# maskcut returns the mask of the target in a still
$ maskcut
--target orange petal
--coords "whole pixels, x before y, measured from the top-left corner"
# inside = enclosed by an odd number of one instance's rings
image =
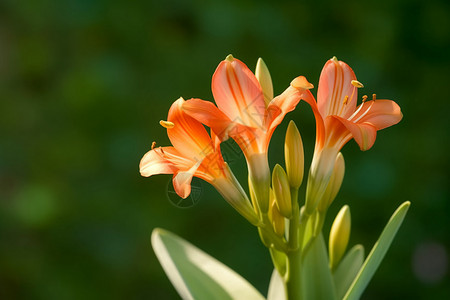
[[[365,105],[367,109],[362,108],[358,114],[351,119],[354,120],[358,120],[357,123],[367,123],[372,125],[378,130],[386,128],[396,124],[402,119],[402,113],[400,108],[398,104],[393,101],[389,100],[377,100],[373,101],[368,101],[360,105]]]
[[[156,148],[146,153],[141,160],[139,165],[141,176],[147,177],[158,174],[171,174],[175,173],[178,169],[174,162],[168,159],[163,153],[171,153],[176,154],[176,150],[172,147],[162,147]]]
[[[376,135],[377,129],[373,125],[366,123],[354,123],[343,118],[336,116],[331,116],[327,118],[326,127],[327,129],[330,128],[330,143],[336,142],[336,147],[340,150],[344,145],[347,142],[353,137],[363,151],[370,149],[373,145],[376,139]]]
[[[291,86],[290,86],[280,95],[274,98],[269,104],[266,113],[266,117],[265,122],[268,132],[267,139],[267,143],[268,143],[275,128],[280,124],[287,113],[293,111],[299,102],[302,98],[302,92],[305,90],[300,90]]]
[[[262,126],[265,110],[265,103],[261,87],[254,74],[250,71],[246,65],[239,60],[229,57],[220,63],[215,72],[212,79],[212,90],[214,98],[220,110],[224,112],[229,119],[247,126],[258,127]]]
[[[228,131],[231,124],[230,119],[211,102],[198,99],[191,99],[184,102],[182,107],[184,112],[193,118],[211,128],[214,133],[223,141],[228,139]]]
[[[211,139],[205,128],[201,123],[185,113],[182,109],[182,105],[186,102],[181,98],[172,104],[168,116],[168,121],[174,123],[173,127],[167,129],[168,136],[173,146],[185,157],[194,161],[197,161],[202,159],[213,150]]]
[[[356,77],[352,69],[345,63],[334,58],[329,60],[328,60],[323,69],[320,76],[317,100],[319,110],[323,118],[330,115],[336,115],[347,119],[355,110],[357,98],[357,88],[351,84],[351,80],[356,80]],[[345,96],[349,97],[346,104],[344,102]]]
[[[174,175],[173,180],[172,179],[174,189],[177,194],[184,199],[188,197],[191,191],[191,182],[194,175],[201,163],[201,161],[197,163],[188,170],[186,171],[182,171],[178,172]]]

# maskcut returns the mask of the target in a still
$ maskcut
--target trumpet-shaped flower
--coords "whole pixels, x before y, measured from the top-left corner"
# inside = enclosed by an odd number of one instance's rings
[[[167,128],[167,134],[173,146],[169,147],[162,147],[154,148],[145,154],[140,163],[140,171],[141,175],[147,177],[158,174],[173,174],[173,185],[176,192],[180,197],[185,198],[191,193],[191,181],[194,176],[202,179],[212,184],[232,206],[253,224],[257,223],[258,219],[246,195],[222,157],[217,137],[212,132],[210,136],[202,124],[188,115],[182,110],[182,106],[185,101],[181,98],[172,104],[168,114],[168,120],[159,122],[163,127]]]
[[[325,64],[320,77],[317,98],[317,103],[309,91],[305,92],[306,97],[302,98],[311,105],[316,119],[316,126],[317,130],[316,145],[308,183],[307,209],[310,213],[325,190],[332,172],[337,155],[343,146],[351,139],[355,139],[361,150],[369,150],[375,142],[377,131],[396,124],[403,118],[400,108],[393,100],[378,100],[374,94],[372,100],[368,101],[365,95],[361,104],[357,106],[357,89],[364,86],[356,78],[354,72],[346,63],[339,61],[334,57]]]
[[[263,75],[259,74],[260,81],[265,87],[265,94],[255,74],[242,62],[230,55],[218,65],[212,79],[212,91],[217,107],[211,102],[198,99],[192,99],[185,102],[183,108],[188,114],[211,128],[222,141],[230,137],[234,139],[245,155],[249,169],[249,175],[255,189],[255,193],[262,211],[267,212],[269,195],[270,173],[267,160],[268,145],[275,129],[281,122],[286,114],[294,109],[307,89],[313,86],[303,77],[298,77],[296,86],[289,86],[281,95],[269,100],[272,89],[270,77],[264,64],[262,69]]]

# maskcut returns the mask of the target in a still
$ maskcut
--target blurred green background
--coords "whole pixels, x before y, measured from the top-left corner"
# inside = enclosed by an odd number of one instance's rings
[[[446,91],[450,81],[450,3],[444,0],[298,1],[164,1],[49,0],[35,1],[1,0],[0,10],[0,299],[178,299],[149,245],[152,228],[161,227],[179,234],[236,270],[265,294],[271,272],[271,262],[255,231],[208,184],[196,181],[201,193],[197,204],[190,208],[177,208],[168,199],[169,174],[141,179],[138,170],[139,161],[155,139],[161,146],[170,143],[158,121],[166,118],[171,103],[179,97],[212,99],[210,88],[211,77],[218,63],[230,53],[244,61],[253,70],[258,57],[263,57],[272,73],[276,94],[281,93],[295,76],[304,75],[316,86],[322,66],[333,55],[350,64],[366,87],[361,92],[398,101],[405,116],[400,124],[379,133],[375,146],[369,152],[360,152],[353,140],[343,149],[347,171],[342,189],[330,211],[330,219],[344,203],[351,206],[353,222],[351,244],[362,243],[369,250],[391,214],[400,203],[408,199],[413,203],[405,222],[379,270],[362,299],[450,299],[448,264],[450,214],[449,167],[449,98]],[[270,151],[271,166],[282,161],[282,143],[289,118],[294,119],[302,132],[308,165],[314,146],[314,120],[309,107],[302,103],[277,129]],[[229,151],[230,166],[245,183],[246,174],[241,155]]]

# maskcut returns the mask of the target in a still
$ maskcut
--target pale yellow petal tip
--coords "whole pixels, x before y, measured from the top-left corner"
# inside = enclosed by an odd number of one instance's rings
[[[291,82],[291,86],[295,88],[302,89],[310,89],[314,88],[314,85],[308,82],[306,78],[304,76],[300,76],[296,78]]]
[[[334,62],[338,62],[338,60],[336,56],[334,56],[330,59],[333,60]]]
[[[352,80],[351,83],[352,85],[358,88],[363,88],[364,86],[362,83],[356,80]]]
[[[176,125],[173,122],[161,120],[159,123],[162,127],[169,129],[173,128]]]
[[[226,58],[225,60],[229,62],[233,62],[234,58],[232,54],[229,54]]]

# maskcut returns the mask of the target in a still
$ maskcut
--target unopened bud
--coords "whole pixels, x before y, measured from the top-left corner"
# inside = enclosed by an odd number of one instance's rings
[[[329,242],[329,250],[330,268],[333,270],[339,263],[344,254],[347,247],[350,235],[351,227],[351,220],[350,211],[348,205],[346,205],[341,208],[332,225],[330,233]]]
[[[343,156],[341,152],[339,152],[336,158],[334,167],[333,172],[325,192],[318,206],[318,210],[321,212],[325,212],[334,200],[339,192],[344,177],[345,171],[345,162]]]
[[[279,211],[283,216],[287,218],[291,218],[292,214],[292,208],[290,188],[286,173],[281,166],[277,164],[273,169],[272,180],[272,186],[274,193],[275,197],[275,201]]]
[[[263,58],[259,58],[257,62],[255,73],[255,75],[261,86],[266,106],[268,106],[268,105],[273,98],[274,97],[273,92],[273,86],[271,76],[269,71],[266,65],[262,59]]]
[[[285,230],[285,219],[280,213],[276,204],[275,197],[273,190],[271,190],[270,202],[269,211],[269,218],[272,223],[272,226],[276,234],[280,236],[284,236]]]
[[[297,189],[301,186],[304,174],[304,155],[302,139],[297,127],[293,121],[290,121],[286,132],[285,145],[285,158],[286,170],[290,186],[293,188]]]

